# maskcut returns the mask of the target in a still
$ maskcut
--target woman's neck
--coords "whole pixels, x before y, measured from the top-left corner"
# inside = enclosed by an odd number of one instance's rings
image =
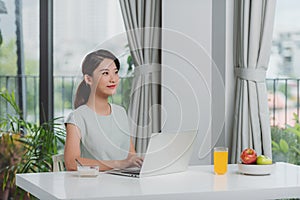
[[[109,115],[111,114],[111,110],[110,106],[108,102],[108,98],[89,98],[89,99],[86,104],[88,106],[96,112],[97,114],[102,115]]]

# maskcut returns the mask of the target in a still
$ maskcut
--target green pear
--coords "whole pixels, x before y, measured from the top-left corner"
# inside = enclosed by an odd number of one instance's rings
[[[272,164],[272,159],[264,155],[259,155],[257,158],[256,163],[259,165],[267,165]]]

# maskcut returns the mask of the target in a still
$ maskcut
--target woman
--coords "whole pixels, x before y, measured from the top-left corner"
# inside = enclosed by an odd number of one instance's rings
[[[75,109],[68,117],[65,123],[66,127],[66,140],[64,153],[65,159],[65,163],[67,170],[77,170],[76,159],[84,165],[99,165],[101,172],[115,168],[140,167],[143,161],[141,157],[136,156],[135,150],[129,133],[128,122],[126,111],[122,107],[108,103],[108,97],[112,95],[116,92],[119,81],[118,71],[121,65],[118,60],[111,52],[104,50],[98,50],[88,54],[83,61],[82,66],[83,80],[78,87],[74,103]]]

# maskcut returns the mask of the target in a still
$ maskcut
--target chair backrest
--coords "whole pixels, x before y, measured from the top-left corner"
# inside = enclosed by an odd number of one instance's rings
[[[53,172],[57,172],[66,170],[65,169],[64,162],[64,154],[56,154],[58,155],[54,155],[52,156],[53,164]]]

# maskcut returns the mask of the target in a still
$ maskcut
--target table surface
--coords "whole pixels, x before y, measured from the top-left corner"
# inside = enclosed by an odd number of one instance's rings
[[[45,173],[17,174],[17,185],[40,199],[123,199],[213,199],[276,199],[283,198],[300,197],[300,166],[284,163],[276,163],[275,168],[272,174],[261,176],[245,175],[238,172],[238,165],[234,164],[228,166],[228,171],[226,175],[217,175],[213,174],[213,165],[190,166],[187,171],[179,173],[151,177],[139,178],[134,178],[101,173],[96,177],[79,177],[76,172],[55,172]]]

